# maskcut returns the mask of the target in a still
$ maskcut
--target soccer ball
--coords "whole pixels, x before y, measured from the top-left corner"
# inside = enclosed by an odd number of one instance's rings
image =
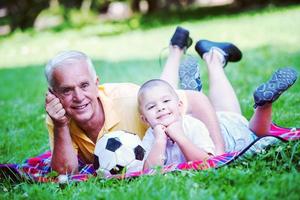
[[[101,173],[105,176],[108,176],[133,172],[142,170],[143,168],[145,153],[145,151],[142,145],[140,138],[135,134],[124,131],[115,131],[106,134],[97,142],[95,147],[94,154],[94,167],[98,175]]]

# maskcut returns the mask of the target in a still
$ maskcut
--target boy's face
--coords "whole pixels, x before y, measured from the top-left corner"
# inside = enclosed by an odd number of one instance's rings
[[[157,125],[160,124],[167,127],[168,126],[181,118],[181,111],[182,103],[175,94],[172,93],[168,87],[164,86],[155,86],[150,89],[146,89],[142,94],[140,98],[140,104],[141,118],[148,124],[153,128]]]

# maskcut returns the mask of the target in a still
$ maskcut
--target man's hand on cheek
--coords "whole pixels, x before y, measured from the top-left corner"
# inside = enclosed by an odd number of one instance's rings
[[[66,115],[66,112],[61,103],[59,99],[52,93],[48,91],[46,95],[46,99],[45,106],[46,111],[50,117],[53,121],[54,125],[59,126],[63,126],[67,125],[69,120]]]

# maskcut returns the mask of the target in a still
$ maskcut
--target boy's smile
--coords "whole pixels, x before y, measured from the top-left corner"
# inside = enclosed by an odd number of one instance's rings
[[[181,118],[180,108],[181,104],[177,96],[171,92],[169,88],[164,86],[155,86],[149,90],[145,90],[142,95],[140,108],[141,108],[142,113],[142,117],[145,122],[149,124],[152,128],[159,124],[166,126],[168,126]]]

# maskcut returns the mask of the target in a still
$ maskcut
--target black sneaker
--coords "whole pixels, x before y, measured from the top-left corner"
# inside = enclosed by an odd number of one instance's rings
[[[193,41],[192,40],[189,36],[189,31],[179,26],[178,26],[175,31],[170,41],[171,45],[176,46],[177,46],[181,49],[187,49],[191,46]]]
[[[255,103],[254,108],[265,105],[267,103],[271,103],[277,100],[279,96],[291,86],[294,84],[297,78],[297,71],[292,68],[291,68],[285,67],[287,68],[282,68],[276,71],[268,82],[264,83],[257,88],[253,94]]]
[[[202,87],[202,83],[200,77],[199,69],[198,64],[198,60],[193,57],[187,57],[180,65],[179,70],[180,88],[186,90],[190,90],[201,91]]]
[[[212,47],[216,47],[216,48],[220,49],[220,50],[224,56],[225,60],[225,64],[224,67],[226,66],[227,62],[236,62],[240,61],[242,57],[242,53],[239,48],[234,45],[234,44],[226,42],[215,42],[207,40],[200,40],[196,43],[195,48],[195,49],[202,59],[204,53],[209,52]]]

